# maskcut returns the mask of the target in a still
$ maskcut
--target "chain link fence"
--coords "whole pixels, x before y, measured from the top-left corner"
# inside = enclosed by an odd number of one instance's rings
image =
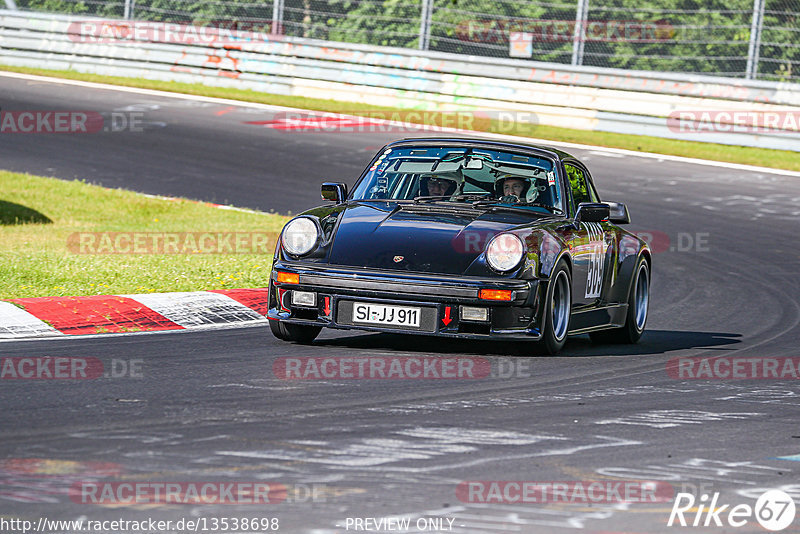
[[[578,65],[679,73],[689,73],[779,81],[800,81],[800,0],[589,0],[556,0],[539,2],[530,0],[269,0],[261,3],[248,0],[15,0],[20,9],[88,14],[101,17],[186,23],[277,33],[289,36],[505,58],[515,58]]]

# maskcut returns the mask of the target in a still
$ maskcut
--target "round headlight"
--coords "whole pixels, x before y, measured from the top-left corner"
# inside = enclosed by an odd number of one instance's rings
[[[306,217],[300,217],[289,222],[285,227],[282,233],[281,239],[284,249],[290,254],[294,256],[301,256],[308,253],[316,246],[319,235],[319,232],[316,224],[310,219]]]
[[[488,264],[494,269],[501,272],[510,271],[519,265],[524,253],[524,246],[520,238],[513,234],[507,233],[496,235],[487,246],[486,257]]]

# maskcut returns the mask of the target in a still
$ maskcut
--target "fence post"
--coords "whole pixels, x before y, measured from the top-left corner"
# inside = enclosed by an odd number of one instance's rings
[[[134,18],[135,0],[125,0],[124,7],[124,12],[123,17],[126,21]]]
[[[284,8],[284,0],[273,0],[273,7],[272,24],[271,33],[274,35],[282,34],[284,33],[282,29]]]
[[[5,0],[5,2],[7,9],[12,10],[18,10],[18,8],[14,0]]]
[[[422,0],[421,7],[421,17],[419,39],[419,50],[428,50],[429,48],[430,35],[431,31],[431,22],[433,7],[433,0]]]
[[[754,79],[757,77],[760,52],[761,36],[762,32],[765,0],[754,0],[748,55],[746,74],[746,79]]]
[[[573,48],[571,61],[571,65],[582,65],[584,53],[585,32],[588,16],[588,0],[578,0],[576,15],[576,20],[573,41]]]

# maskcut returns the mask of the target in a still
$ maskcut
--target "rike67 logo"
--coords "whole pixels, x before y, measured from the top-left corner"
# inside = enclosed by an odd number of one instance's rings
[[[764,529],[775,532],[784,530],[793,524],[796,513],[796,506],[791,496],[785,492],[777,489],[767,491],[758,497],[754,507],[747,504],[721,504],[719,500],[720,494],[715,492],[709,502],[709,495],[703,494],[697,503],[695,496],[689,493],[677,493],[667,525],[667,526],[718,527],[728,526],[737,528],[745,525],[754,518]]]

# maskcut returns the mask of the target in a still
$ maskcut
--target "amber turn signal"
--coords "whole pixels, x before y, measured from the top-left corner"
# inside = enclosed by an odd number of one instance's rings
[[[299,274],[292,273],[278,272],[277,275],[277,283],[294,284],[299,284]]]
[[[481,289],[479,292],[479,298],[484,300],[503,301],[513,301],[513,291],[509,290],[503,290]]]

